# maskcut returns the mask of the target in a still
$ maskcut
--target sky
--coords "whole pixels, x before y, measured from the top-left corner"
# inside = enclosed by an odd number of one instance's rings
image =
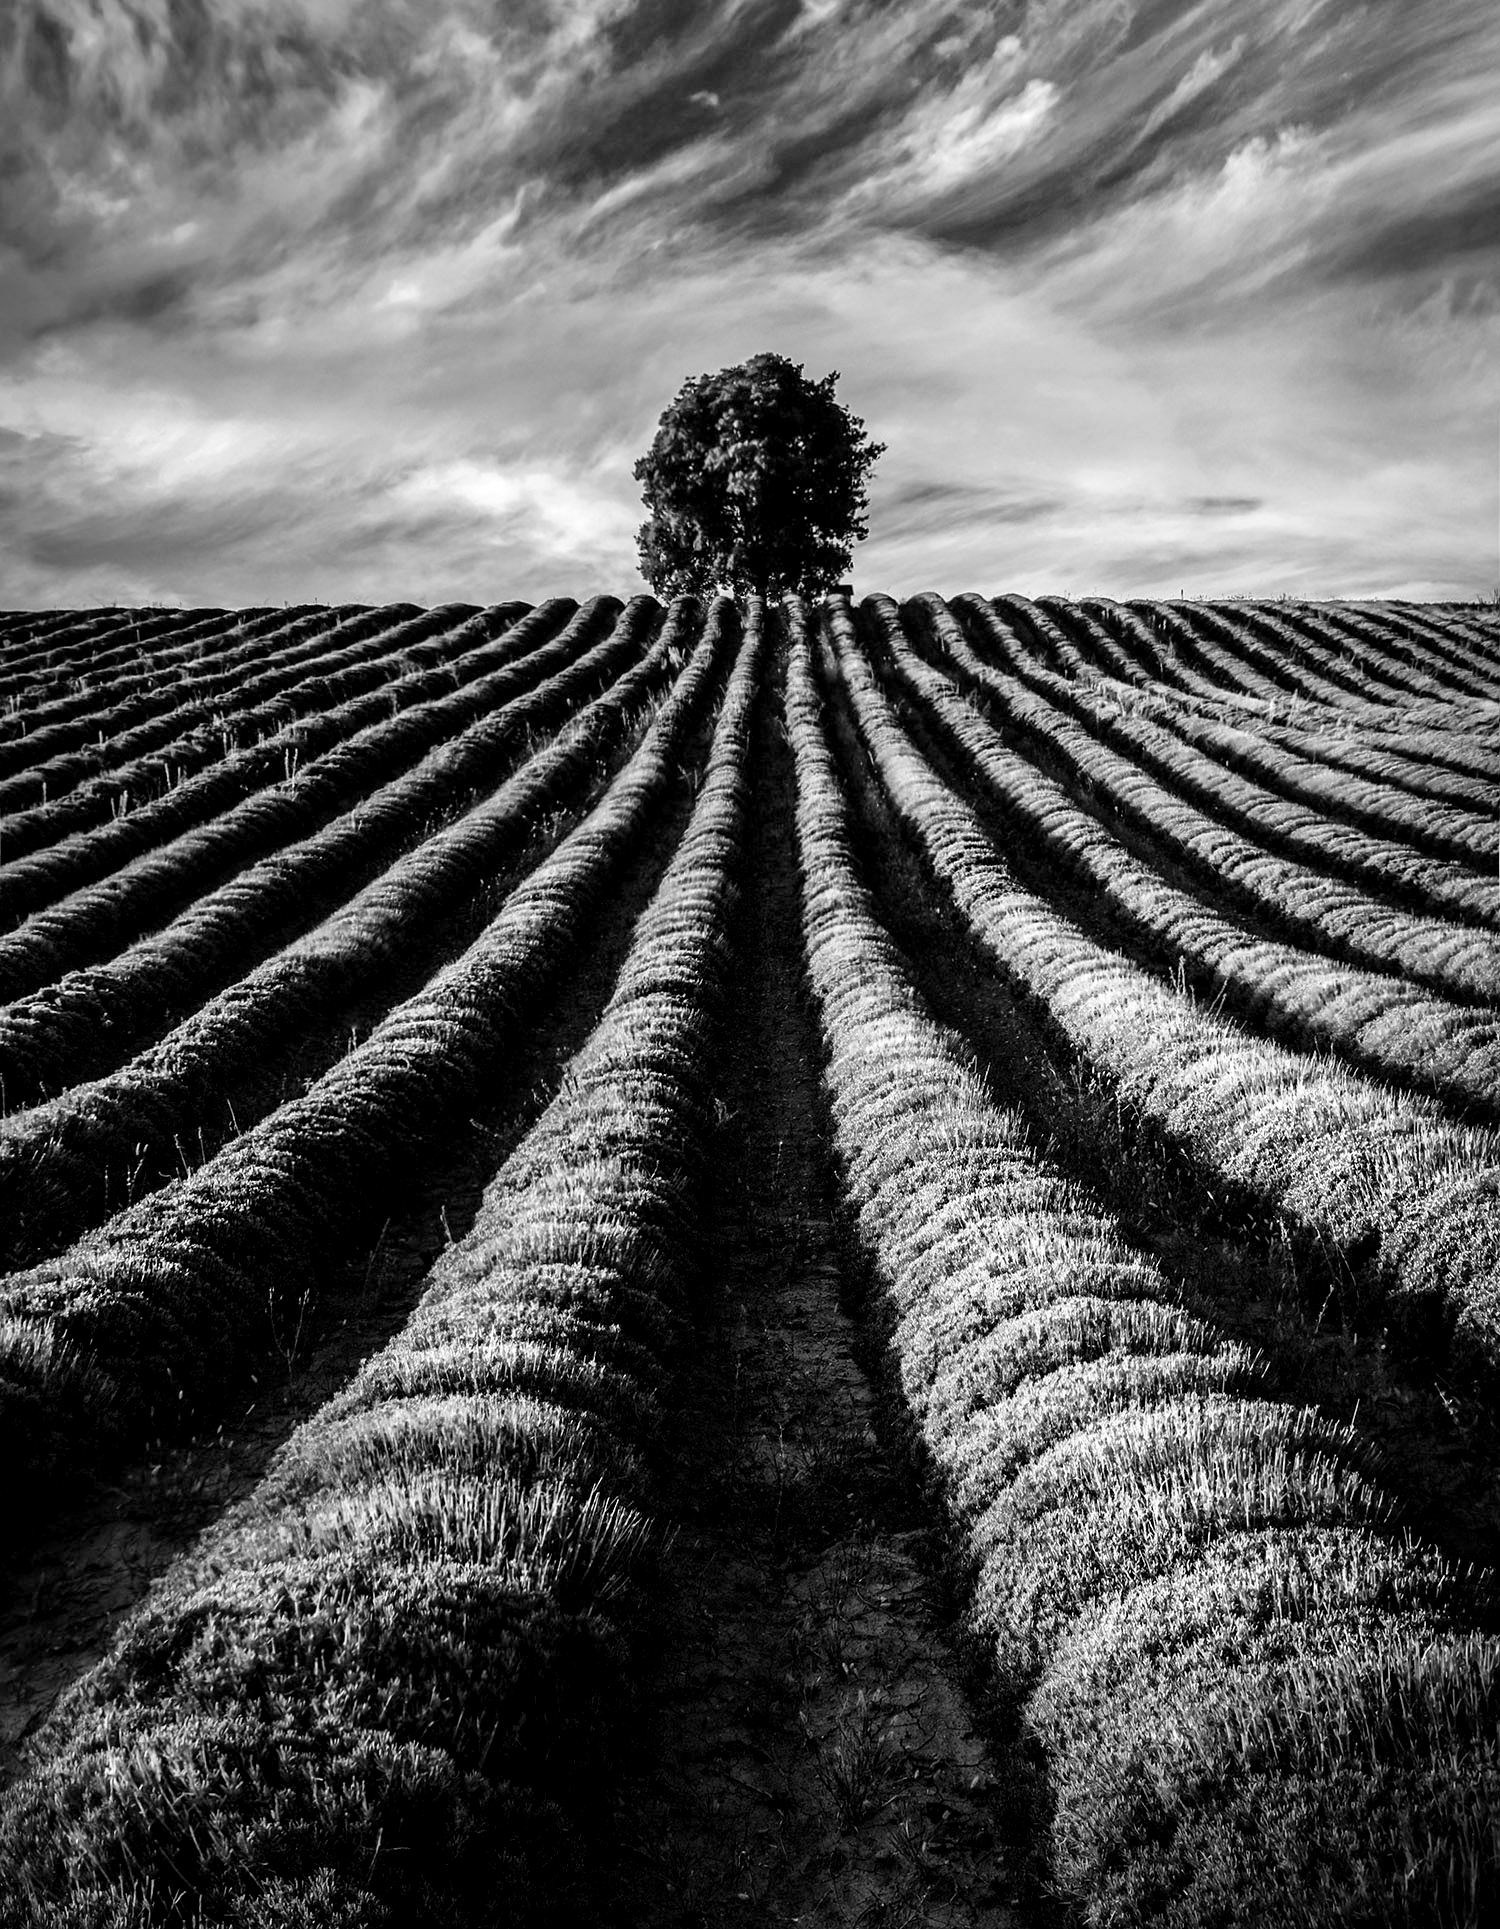
[[[0,607],[490,601],[640,590],[634,535],[644,513],[631,469],[682,382],[770,349],[838,382],[838,396],[885,445],[851,576],[858,592],[1489,597],[1500,580],[1500,11],[1491,0],[395,0],[0,0]]]

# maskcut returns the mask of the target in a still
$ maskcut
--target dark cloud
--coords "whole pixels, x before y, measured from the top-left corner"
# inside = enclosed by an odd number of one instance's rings
[[[195,514],[188,505],[176,504],[144,514],[113,515],[97,510],[55,526],[22,532],[16,544],[25,560],[48,570],[69,571],[80,566],[118,566],[133,572],[148,573],[194,566],[210,545],[220,553],[232,553],[250,539],[281,529],[285,509],[264,501],[252,507],[242,506]]]
[[[879,516],[883,536],[897,540],[944,529],[1032,523],[1054,514],[1063,506],[1056,497],[1029,495],[982,487],[964,487],[939,481],[929,480],[904,483],[879,495]]]
[[[1450,201],[1382,223],[1377,221],[1333,253],[1339,271],[1358,279],[1486,273],[1500,280],[1500,200],[1494,180],[1464,185]]]

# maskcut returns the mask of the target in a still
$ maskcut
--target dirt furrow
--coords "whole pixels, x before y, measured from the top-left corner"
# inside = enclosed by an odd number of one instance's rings
[[[804,1004],[789,761],[778,723],[762,718],[754,854],[743,901],[740,985],[722,1090],[704,1330],[685,1374],[676,1441],[674,1593],[656,1689],[650,1770],[628,1795],[611,1920],[621,1925],[852,1924],[1009,1925],[1016,1922],[1024,1823],[1002,1759],[987,1748],[980,1711],[968,1698],[923,1510],[862,1360],[861,1325],[845,1306],[852,1272],[835,1218],[821,1124],[814,1037]]]

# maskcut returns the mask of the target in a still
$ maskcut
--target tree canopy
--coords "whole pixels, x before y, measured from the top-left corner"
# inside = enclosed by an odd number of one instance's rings
[[[822,594],[848,573],[853,543],[866,537],[866,480],[885,446],[869,441],[862,422],[835,400],[836,370],[815,383],[785,356],[763,352],[745,363],[687,381],[663,414],[649,451],[633,466],[650,514],[638,537],[642,573],[658,594],[701,593],[716,586],[733,592]]]

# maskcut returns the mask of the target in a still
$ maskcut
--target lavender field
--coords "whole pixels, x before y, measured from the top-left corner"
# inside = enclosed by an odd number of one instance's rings
[[[957,1923],[1481,1925],[1500,1899],[1500,614],[1485,604],[1079,600],[960,596],[828,598],[71,611],[0,614],[0,1392],[6,1568],[0,1607],[0,1923],[74,1925]]]

